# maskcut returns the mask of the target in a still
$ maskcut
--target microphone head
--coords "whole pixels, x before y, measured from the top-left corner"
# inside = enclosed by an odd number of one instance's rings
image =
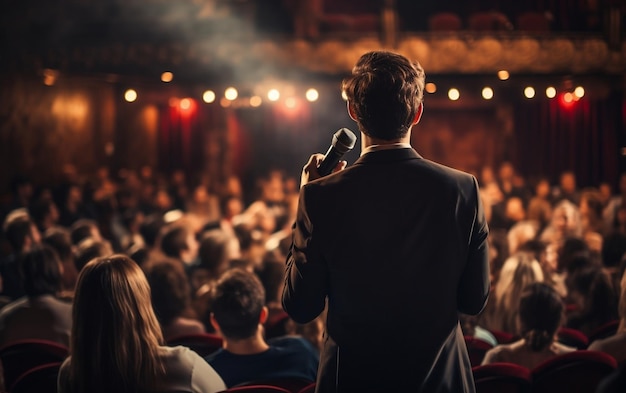
[[[332,144],[335,148],[337,150],[342,154],[346,153],[354,148],[357,138],[355,134],[350,130],[346,128],[341,128],[333,135]]]

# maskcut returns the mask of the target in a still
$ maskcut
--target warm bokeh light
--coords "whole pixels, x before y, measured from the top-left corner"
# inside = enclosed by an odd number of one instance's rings
[[[226,99],[231,101],[235,100],[238,96],[238,92],[234,87],[230,87],[226,89],[224,95]]]
[[[581,86],[579,86],[575,88],[574,93],[575,97],[581,98],[584,96],[585,92],[584,88]]]
[[[568,92],[563,95],[563,101],[566,103],[572,103],[574,100],[574,95],[572,93]]]
[[[230,107],[232,103],[233,102],[225,97],[220,100],[220,105],[225,108],[228,107]]]
[[[508,80],[510,76],[509,72],[505,70],[502,70],[498,71],[497,75],[500,80],[505,81],[503,80]]]
[[[524,89],[524,96],[529,99],[530,99],[534,98],[536,93],[534,88],[530,86],[529,86]]]
[[[484,87],[482,90],[482,96],[485,100],[489,100],[493,98],[494,94],[493,89],[489,87]]]
[[[557,92],[555,88],[551,86],[546,89],[546,97],[551,98],[551,99],[555,97]]]
[[[180,102],[180,108],[184,110],[187,110],[191,108],[192,101],[188,98],[182,98]]]
[[[436,92],[437,91],[437,87],[435,83],[430,82],[425,84],[425,91],[428,93],[432,94]]]
[[[214,102],[216,98],[216,93],[211,90],[206,90],[203,94],[203,101],[206,103],[212,103]]]
[[[313,88],[311,88],[307,90],[305,94],[306,99],[310,102],[314,102],[318,100],[319,96],[319,94],[317,90]]]
[[[460,98],[460,94],[459,90],[455,88],[451,88],[448,92],[448,96],[450,100],[455,101],[459,99]]]
[[[260,96],[256,96],[257,95],[250,97],[250,98],[249,102],[251,107],[259,107],[262,103],[262,99]]]
[[[138,95],[136,91],[133,89],[129,89],[124,93],[124,97],[127,102],[133,102],[137,99]]]
[[[43,83],[47,86],[52,86],[55,84],[59,74],[59,72],[55,70],[51,69],[44,69],[43,72]]]
[[[272,89],[268,91],[267,96],[269,100],[274,102],[278,100],[280,97],[280,92],[276,89]]]
[[[285,101],[285,106],[290,109],[294,109],[296,107],[297,103],[296,99],[293,97],[288,97]]]
[[[161,76],[161,81],[167,83],[171,82],[173,79],[173,73],[171,72],[163,72]]]

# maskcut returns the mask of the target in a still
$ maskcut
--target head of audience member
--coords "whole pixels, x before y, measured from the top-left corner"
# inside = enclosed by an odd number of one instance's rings
[[[255,274],[238,269],[232,269],[225,273],[218,281],[213,290],[210,303],[211,315],[211,322],[214,328],[223,336],[226,341],[234,341],[245,340],[256,336],[262,332],[261,325],[267,320],[268,310],[265,306],[265,292],[262,284]]]
[[[591,253],[587,244],[581,237],[568,237],[563,240],[562,246],[558,250],[558,267],[560,271],[568,272],[575,269],[580,263],[574,264],[572,261],[581,257],[587,258],[591,258]]]
[[[550,225],[556,233],[557,238],[555,240],[559,241],[567,237],[574,236],[580,236],[582,232],[580,217],[577,206],[567,200],[563,200],[557,204],[554,208]]]
[[[30,215],[40,231],[44,232],[46,230],[56,225],[60,216],[59,211],[54,201],[50,198],[40,197],[31,204],[29,208]]]
[[[163,365],[158,351],[163,339],[160,326],[152,307],[150,287],[144,274],[134,261],[124,255],[114,255],[107,257],[94,259],[84,267],[79,276],[73,306],[73,323],[70,348],[71,352],[70,377],[73,392],[115,392],[152,391],[159,390],[154,385],[157,376],[163,373]]]
[[[232,238],[219,229],[215,229],[204,232],[201,238],[198,252],[199,262],[192,274],[192,286],[194,291],[206,284],[216,280],[229,268],[229,262],[238,257],[238,252],[234,248]]]
[[[88,238],[79,243],[76,250],[76,256],[74,260],[75,268],[79,273],[87,263],[96,258],[109,256],[113,254],[113,250],[109,242],[102,240],[98,240],[94,238]]]
[[[219,202],[222,219],[231,222],[233,218],[241,214],[244,210],[244,204],[240,196],[232,194],[221,197]]]
[[[566,284],[568,291],[568,302],[576,306],[576,311],[568,316],[568,326],[579,330],[588,335],[596,328],[614,320],[618,319],[618,298],[612,280],[606,271],[598,266],[594,266],[580,269],[567,277]]]
[[[554,288],[549,285],[542,283],[532,283],[525,288],[521,295],[519,302],[519,324],[520,328],[519,333],[525,340],[528,347],[533,351],[541,351],[551,344],[554,340],[555,335],[562,323],[564,316],[564,306],[561,298]]]
[[[22,175],[15,175],[11,180],[11,189],[15,203],[21,207],[27,207],[34,193],[34,189],[32,181],[29,177]]]
[[[49,228],[43,235],[43,242],[53,248],[57,253],[61,261],[63,268],[63,290],[73,290],[76,282],[77,274],[75,263],[75,254],[69,230],[63,227],[58,226]]]
[[[604,206],[601,195],[598,190],[589,188],[582,191],[579,204],[579,210],[583,226],[588,230],[599,230],[602,221]]]
[[[425,75],[423,68],[417,63],[413,63],[403,56],[394,53],[382,51],[374,51],[362,55],[355,65],[350,76],[345,79],[342,84],[342,89],[347,98],[349,114],[357,123],[359,130],[368,137],[386,141],[398,140],[404,137],[419,120],[423,109],[423,94]]]
[[[60,260],[54,249],[46,245],[36,245],[23,255],[19,265],[23,287],[25,292],[28,297],[32,298],[45,295],[55,295],[60,291],[61,287],[62,268]]]
[[[73,223],[70,229],[72,242],[75,245],[77,245],[87,238],[92,238],[96,240],[102,240],[102,237],[96,221],[89,219],[80,219]]]
[[[163,253],[167,256],[178,260],[188,264],[192,263],[198,255],[198,243],[193,232],[188,226],[181,224],[173,223],[163,228],[162,234],[160,240],[160,246]]]
[[[6,238],[12,250],[15,254],[19,254],[28,250],[41,242],[41,234],[25,209],[17,209],[10,212],[5,219],[3,226],[3,230]]]
[[[154,213],[156,214],[151,214],[145,217],[139,227],[139,231],[146,245],[150,248],[154,247],[161,232],[165,225],[166,225],[162,215]]]
[[[523,245],[529,241],[533,240],[537,235],[537,227],[536,223],[531,221],[523,220],[514,225],[510,229],[507,234],[507,239],[509,247],[509,255],[515,254]]]
[[[518,330],[518,321],[517,319],[520,295],[527,286],[533,283],[544,281],[544,275],[541,266],[532,253],[524,252],[519,252],[505,261],[495,285],[494,294],[496,305],[495,324],[494,329],[503,331],[515,334]]]
[[[174,320],[182,315],[189,310],[191,298],[191,293],[188,279],[182,266],[177,261],[163,260],[152,265],[148,270],[146,274],[151,290],[151,296],[153,308],[162,327],[170,325]]]
[[[577,189],[577,185],[575,173],[571,171],[565,171],[560,175],[559,184],[561,191],[565,194],[569,195],[575,193]]]

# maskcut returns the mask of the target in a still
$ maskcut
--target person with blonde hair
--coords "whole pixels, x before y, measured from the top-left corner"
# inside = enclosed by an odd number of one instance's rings
[[[81,271],[77,283],[73,307],[73,322],[69,356],[60,368],[58,383],[58,393],[156,392],[183,392],[206,393],[218,392],[226,389],[223,380],[199,355],[184,347],[165,347],[160,326],[152,307],[150,287],[144,273],[133,260],[123,255],[92,259]]]

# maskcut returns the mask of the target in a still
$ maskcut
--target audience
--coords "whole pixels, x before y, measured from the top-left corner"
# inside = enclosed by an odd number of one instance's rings
[[[265,304],[265,294],[262,284],[255,274],[238,269],[233,269],[223,275],[214,289],[211,304],[211,322],[218,333],[224,340],[224,347],[206,358],[207,362],[221,375],[227,386],[231,387],[242,383],[280,378],[298,378],[312,382],[316,379],[319,356],[316,349],[306,340],[301,337],[286,336],[266,341],[263,336],[262,325],[268,317],[268,310]]]
[[[57,298],[61,286],[62,272],[61,263],[55,251],[48,246],[37,245],[23,255],[19,264],[23,287],[26,296],[11,303],[0,309],[0,346],[20,339],[42,339],[56,342],[69,347],[72,320],[71,303],[65,302]]]
[[[499,362],[505,362],[514,363],[531,369],[543,362],[557,355],[573,351],[576,349],[565,346],[555,340],[556,333],[561,324],[563,317],[564,307],[561,299],[557,292],[549,285],[542,283],[532,283],[527,286],[522,293],[519,302],[519,335],[523,338],[510,344],[499,345],[487,352],[481,364],[487,364]]]
[[[145,392],[149,391],[170,392],[189,391],[207,393],[219,392],[226,389],[222,379],[199,355],[185,347],[163,347],[163,336],[151,304],[150,288],[144,274],[135,262],[122,254],[109,257],[94,259],[83,268],[79,275],[73,307],[73,319],[70,356],[61,367],[58,382],[58,393],[74,392],[106,393],[115,392]]]

